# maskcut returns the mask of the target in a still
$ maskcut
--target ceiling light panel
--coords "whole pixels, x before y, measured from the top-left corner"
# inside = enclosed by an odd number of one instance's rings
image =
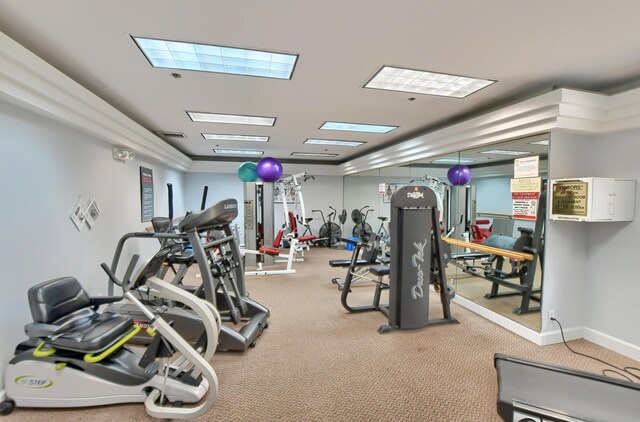
[[[373,133],[387,133],[393,130],[398,128],[398,126],[375,125],[352,123],[340,122],[326,121],[319,129],[326,130],[347,131],[351,131]]]
[[[415,70],[385,66],[363,87],[367,88],[387,90],[421,94],[452,97],[457,98],[463,98],[496,82],[491,80]]]
[[[153,67],[187,70],[191,70],[282,79],[290,79],[298,57],[297,55],[285,54],[212,45],[133,37],[136,43]]]
[[[213,152],[217,154],[240,155],[249,155],[260,156],[264,154],[264,151],[255,150],[241,149],[213,149]]]
[[[290,154],[292,155],[290,156],[312,157],[320,157],[329,158],[338,156],[338,154],[324,153],[316,153],[298,152],[294,152]]]
[[[542,140],[531,142],[529,142],[529,144],[534,145],[538,145],[547,146],[549,145],[549,141],[548,139],[546,140]]]
[[[221,114],[197,112],[192,112],[188,111],[187,114],[193,122],[215,123],[248,125],[269,126],[274,126],[276,118],[274,117],[265,117],[241,115]]]
[[[262,136],[240,135],[230,135],[220,134],[202,133],[203,137],[208,140],[225,141],[236,141],[259,142],[267,142],[270,138],[267,136]]]
[[[446,164],[450,163],[457,164],[467,164],[475,162],[475,160],[469,159],[448,158],[440,158],[442,159],[437,159],[431,162],[434,163],[439,163]]]
[[[497,150],[491,150],[481,151],[480,153],[484,154],[505,155],[515,156],[531,154],[531,152],[527,151],[502,150],[501,150],[495,149]]]
[[[324,145],[341,146],[356,147],[361,145],[366,142],[360,141],[349,141],[337,140],[315,139],[307,139],[303,144],[318,145]]]

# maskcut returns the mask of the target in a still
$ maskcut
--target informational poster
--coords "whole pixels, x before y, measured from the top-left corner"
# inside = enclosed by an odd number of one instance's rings
[[[154,198],[153,177],[151,169],[140,167],[140,184],[141,206],[141,222],[149,222],[154,216]]]
[[[522,178],[537,177],[539,174],[539,156],[535,156],[531,157],[519,158],[514,160],[514,179]]]
[[[539,192],[512,192],[512,214],[513,218],[522,219],[535,220],[537,215],[537,208],[539,196]]]
[[[542,185],[542,181],[540,177],[534,177],[530,178],[511,179],[510,192],[540,192]]]
[[[520,219],[535,220],[537,216],[537,208],[539,196],[542,185],[542,181],[540,177],[526,177],[528,178],[511,179],[512,207],[512,217],[515,219]]]

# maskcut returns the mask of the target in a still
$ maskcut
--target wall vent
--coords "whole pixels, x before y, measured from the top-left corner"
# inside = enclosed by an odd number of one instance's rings
[[[166,132],[163,131],[159,132],[155,132],[159,135],[166,138],[177,139],[184,139],[187,137],[183,134],[185,133],[177,132]]]

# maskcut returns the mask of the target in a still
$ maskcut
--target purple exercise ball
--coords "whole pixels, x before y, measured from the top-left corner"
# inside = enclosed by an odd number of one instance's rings
[[[259,178],[264,182],[276,182],[281,177],[283,170],[281,163],[276,159],[272,157],[265,157],[260,160],[257,165],[257,173]]]
[[[451,167],[448,171],[447,176],[452,185],[460,186],[461,185],[466,185],[470,180],[472,175],[469,167],[467,166],[458,164]]]

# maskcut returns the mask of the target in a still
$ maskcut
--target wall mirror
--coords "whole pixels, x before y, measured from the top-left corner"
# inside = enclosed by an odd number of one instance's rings
[[[372,232],[385,236],[389,229],[390,197],[395,190],[407,184],[427,185],[437,192],[442,236],[478,245],[493,234],[488,246],[495,245],[508,250],[530,248],[534,239],[538,240],[535,256],[527,249],[514,259],[452,244],[452,255],[457,258],[447,265],[447,277],[460,297],[513,320],[537,332],[541,329],[540,303],[533,299],[540,297],[543,277],[543,244],[544,224],[536,225],[538,197],[534,192],[511,193],[515,158],[538,157],[537,171],[541,187],[534,186],[531,190],[542,189],[547,177],[549,142],[548,133],[530,137],[448,154],[406,164],[345,176],[344,181],[344,205],[348,215],[343,230],[344,236],[353,237],[358,234],[356,221],[350,217],[357,211],[368,212],[366,221]],[[452,184],[447,174],[452,166],[464,165],[471,171],[470,179],[459,185]],[[522,312],[522,291],[516,286],[527,282],[526,295],[532,297],[527,308]],[[492,275],[504,279],[505,285],[499,284],[494,295],[491,290],[496,284]],[[517,288],[510,288],[507,283],[513,283]],[[534,260],[522,259],[522,255]]]

